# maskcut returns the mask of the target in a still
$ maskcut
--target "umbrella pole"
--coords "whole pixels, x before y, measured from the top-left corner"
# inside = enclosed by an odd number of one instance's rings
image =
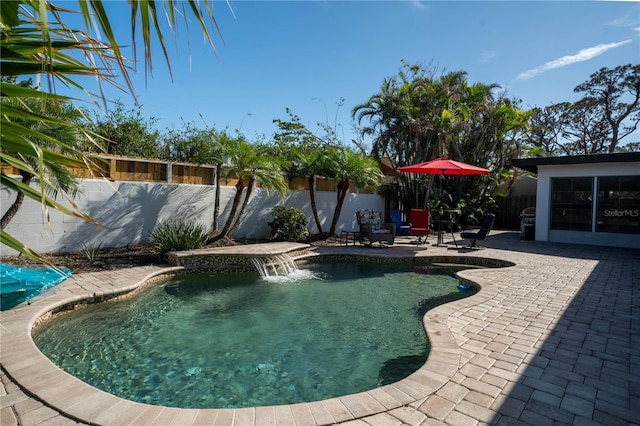
[[[443,170],[441,175],[440,182],[440,188],[441,196],[440,205],[437,213],[438,215],[438,228],[437,241],[435,246],[440,247],[448,247],[443,241],[442,222],[442,217],[444,213],[443,210],[443,206],[442,206],[444,194],[443,190],[444,170]]]

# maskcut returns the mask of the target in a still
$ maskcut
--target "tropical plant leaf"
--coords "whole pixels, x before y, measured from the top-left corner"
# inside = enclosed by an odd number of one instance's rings
[[[86,167],[89,162],[89,158],[76,158],[45,148],[38,150],[34,144],[24,138],[20,139],[19,136],[15,138],[10,136],[5,138],[5,134],[3,134],[2,147],[3,152],[2,157],[3,161],[9,162],[8,159],[14,156],[4,154],[7,152],[13,152],[34,157],[43,156],[47,161],[56,162],[71,167]]]
[[[19,1],[8,0],[0,2],[0,10],[1,16],[0,25],[0,29],[4,31],[4,30],[18,25],[19,23],[18,10],[20,3]]]
[[[29,98],[46,99],[60,101],[70,101],[72,98],[60,95],[56,95],[20,85],[3,82],[0,82],[0,95],[4,97]]]

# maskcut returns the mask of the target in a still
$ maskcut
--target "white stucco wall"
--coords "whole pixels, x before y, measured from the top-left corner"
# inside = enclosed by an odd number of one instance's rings
[[[105,227],[98,227],[91,223],[50,210],[50,226],[47,221],[40,204],[27,198],[18,213],[6,228],[7,232],[38,252],[45,253],[59,253],[80,251],[83,244],[101,244],[101,248],[118,247],[147,242],[151,231],[160,221],[174,219],[188,219],[212,227],[215,186],[129,182],[112,182],[84,179],[82,183],[80,192],[73,201],[85,213]],[[272,219],[271,208],[277,205],[299,208],[307,215],[309,232],[318,233],[311,210],[308,191],[291,190],[284,199],[277,195],[256,187],[253,192],[245,218],[233,237],[239,238],[265,238],[271,230],[267,223]],[[376,194],[350,194],[346,197],[336,231],[356,229],[355,211],[366,208],[384,211],[384,199]],[[316,193],[317,205],[324,232],[329,230],[336,201],[336,193],[321,191]],[[225,224],[235,192],[235,187],[221,187],[219,229]],[[0,210],[3,215],[15,198],[15,192],[0,187]],[[12,255],[16,252],[0,244],[0,255]]]
[[[536,208],[536,224],[535,239],[539,241],[564,242],[573,243],[619,247],[640,248],[640,234],[627,234],[596,232],[589,232],[554,230],[550,230],[551,204],[552,197],[551,190],[551,179],[558,177],[592,177],[615,176],[635,176],[640,175],[640,162],[632,162],[628,163],[601,163],[570,165],[538,165]]]

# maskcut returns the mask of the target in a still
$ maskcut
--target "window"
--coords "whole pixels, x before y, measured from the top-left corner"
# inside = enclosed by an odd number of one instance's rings
[[[597,215],[596,232],[605,232],[635,234],[640,234],[640,176],[619,176],[617,177],[600,177],[598,180]]]
[[[552,185],[551,229],[563,230],[592,231],[592,226],[593,183],[593,177],[580,177],[578,178],[552,178]]]

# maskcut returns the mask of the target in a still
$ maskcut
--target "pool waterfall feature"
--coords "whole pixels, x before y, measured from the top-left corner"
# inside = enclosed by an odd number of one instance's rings
[[[251,260],[262,277],[264,278],[283,275],[288,275],[298,270],[297,266],[293,258],[287,254],[283,253],[278,255],[262,257],[253,257]]]
[[[201,249],[196,250],[167,253],[168,260],[171,265],[180,266],[189,271],[198,270],[204,270],[226,272],[242,272],[258,270],[262,276],[285,275],[296,269],[295,259],[308,255],[311,248],[308,244],[284,242],[282,243],[270,243]]]

